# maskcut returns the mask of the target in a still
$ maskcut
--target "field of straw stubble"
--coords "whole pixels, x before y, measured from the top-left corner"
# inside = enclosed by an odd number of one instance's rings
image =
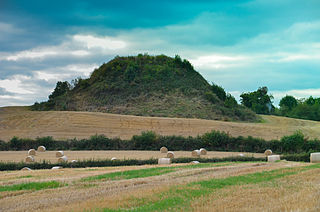
[[[262,138],[269,140],[272,139],[278,139],[284,136],[293,134],[296,130],[300,130],[307,136],[311,138],[320,137],[320,122],[272,116],[262,116],[263,121],[260,123],[245,123],[195,119],[171,118],[148,117],[130,116],[113,114],[90,112],[50,111],[31,111],[24,107],[4,107],[0,109],[0,139],[7,141],[14,136],[25,138],[32,138],[48,136],[52,136],[57,139],[87,138],[96,134],[103,134],[109,137],[119,137],[122,139],[130,139],[133,135],[137,135],[144,131],[150,130],[162,135],[170,135],[197,136],[212,130],[217,130],[227,132],[232,136],[250,136]]]
[[[124,210],[147,211],[161,211],[165,210],[178,211],[319,211],[320,207],[319,198],[319,192],[320,186],[319,181],[320,173],[319,164],[313,165],[305,163],[289,162],[284,161],[273,163],[259,163],[255,162],[237,163],[193,164],[155,165],[124,167],[92,168],[52,170],[18,171],[2,172],[0,176],[0,211],[78,211],[89,210],[120,211]]]

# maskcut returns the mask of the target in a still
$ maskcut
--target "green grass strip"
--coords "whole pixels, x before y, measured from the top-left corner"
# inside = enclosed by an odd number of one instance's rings
[[[286,176],[297,174],[304,171],[312,169],[320,168],[320,164],[314,164],[306,167],[286,168],[275,170],[270,171],[266,171],[250,174],[238,176],[234,176],[221,179],[213,179],[194,182],[181,186],[175,186],[169,191],[157,194],[159,201],[151,202],[143,201],[143,205],[133,208],[107,209],[108,208],[101,210],[106,212],[113,211],[165,211],[190,211],[190,203],[196,199],[214,192],[218,189],[220,189],[231,186],[254,184],[272,181]]]
[[[0,192],[9,191],[30,190],[40,190],[45,189],[56,188],[61,187],[67,185],[56,181],[50,181],[48,182],[34,182],[26,183],[11,185],[4,186],[0,186]]]
[[[141,169],[136,170],[132,170],[117,172],[107,173],[105,174],[88,177],[82,179],[82,181],[106,180],[115,180],[126,179],[143,178],[153,176],[157,176],[165,174],[179,170],[189,168],[187,169],[194,168],[201,168],[212,167],[225,166],[230,165],[235,163],[206,163],[204,164],[193,164],[181,166],[169,167],[160,167]]]

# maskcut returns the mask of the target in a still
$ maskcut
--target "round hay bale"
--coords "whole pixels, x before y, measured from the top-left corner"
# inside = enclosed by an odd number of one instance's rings
[[[79,161],[76,160],[72,160],[71,163],[75,163]]]
[[[175,157],[174,152],[170,151],[168,151],[167,154],[167,158],[173,159]]]
[[[64,152],[62,151],[57,151],[56,153],[56,157],[59,158],[64,156]]]
[[[272,150],[268,149],[266,150],[265,150],[264,154],[267,156],[272,155]]]
[[[168,151],[169,150],[165,147],[161,147],[160,149],[160,153],[167,153]]]
[[[201,148],[200,151],[200,155],[207,155],[207,150],[203,148]]]
[[[28,150],[28,155],[31,156],[35,156],[36,154],[36,153],[35,149],[32,149]]]
[[[63,168],[60,166],[55,166],[50,169],[54,170],[61,169]]]
[[[161,164],[159,165],[164,164],[171,164],[171,158],[159,158],[158,160],[158,164]]]
[[[199,164],[201,162],[197,161],[191,161],[192,164]]]
[[[319,163],[320,161],[320,152],[315,152],[317,153],[311,153],[310,156],[310,162],[313,163]]]
[[[46,151],[46,147],[44,146],[39,146],[37,149],[38,152],[45,152]]]
[[[200,157],[201,153],[200,150],[193,150],[191,154],[192,154],[193,157]]]
[[[25,161],[29,163],[34,162],[34,157],[32,156],[27,156],[25,160]]]
[[[273,162],[281,160],[280,159],[280,155],[269,155],[268,158],[268,162]]]
[[[112,161],[117,160],[117,158],[116,157],[112,157],[111,160]]]
[[[22,171],[31,171],[33,169],[27,168],[29,167],[25,167],[20,170]]]
[[[58,163],[63,163],[68,161],[68,160],[67,156],[63,156],[59,158],[58,159]]]
[[[242,153],[238,154],[239,157],[243,157],[246,156]]]

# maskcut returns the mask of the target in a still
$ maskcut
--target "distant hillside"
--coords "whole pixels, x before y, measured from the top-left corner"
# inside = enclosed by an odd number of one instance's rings
[[[168,57],[164,55],[157,56],[141,55],[136,56],[122,57],[117,57],[95,70],[88,79],[75,79],[71,85],[67,82],[58,82],[57,86],[47,102],[35,103],[32,107],[33,110],[60,110],[104,112],[120,114],[125,114],[145,116],[176,117],[227,120],[256,121],[258,118],[253,112],[243,107],[238,105],[233,97],[225,92],[224,89],[216,85],[210,85],[193,67],[187,60],[182,60],[178,55],[174,58]]]

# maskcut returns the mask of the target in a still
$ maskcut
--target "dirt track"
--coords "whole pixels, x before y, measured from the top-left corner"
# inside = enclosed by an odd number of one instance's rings
[[[119,137],[123,139],[130,139],[133,135],[137,135],[144,131],[152,130],[161,135],[171,135],[194,136],[213,130],[225,131],[234,136],[249,136],[258,137],[266,139],[278,139],[285,135],[289,135],[293,133],[297,130],[301,130],[305,135],[311,138],[320,138],[320,122],[295,119],[272,116],[262,116],[264,123],[251,123],[229,122],[209,120],[174,118],[142,117],[121,115],[93,112],[46,111],[30,111],[23,107],[5,107],[0,109],[0,139],[7,141],[14,136],[25,138],[33,138],[47,136],[52,136],[57,139],[75,138],[87,138],[95,134],[103,134],[109,137]]]

